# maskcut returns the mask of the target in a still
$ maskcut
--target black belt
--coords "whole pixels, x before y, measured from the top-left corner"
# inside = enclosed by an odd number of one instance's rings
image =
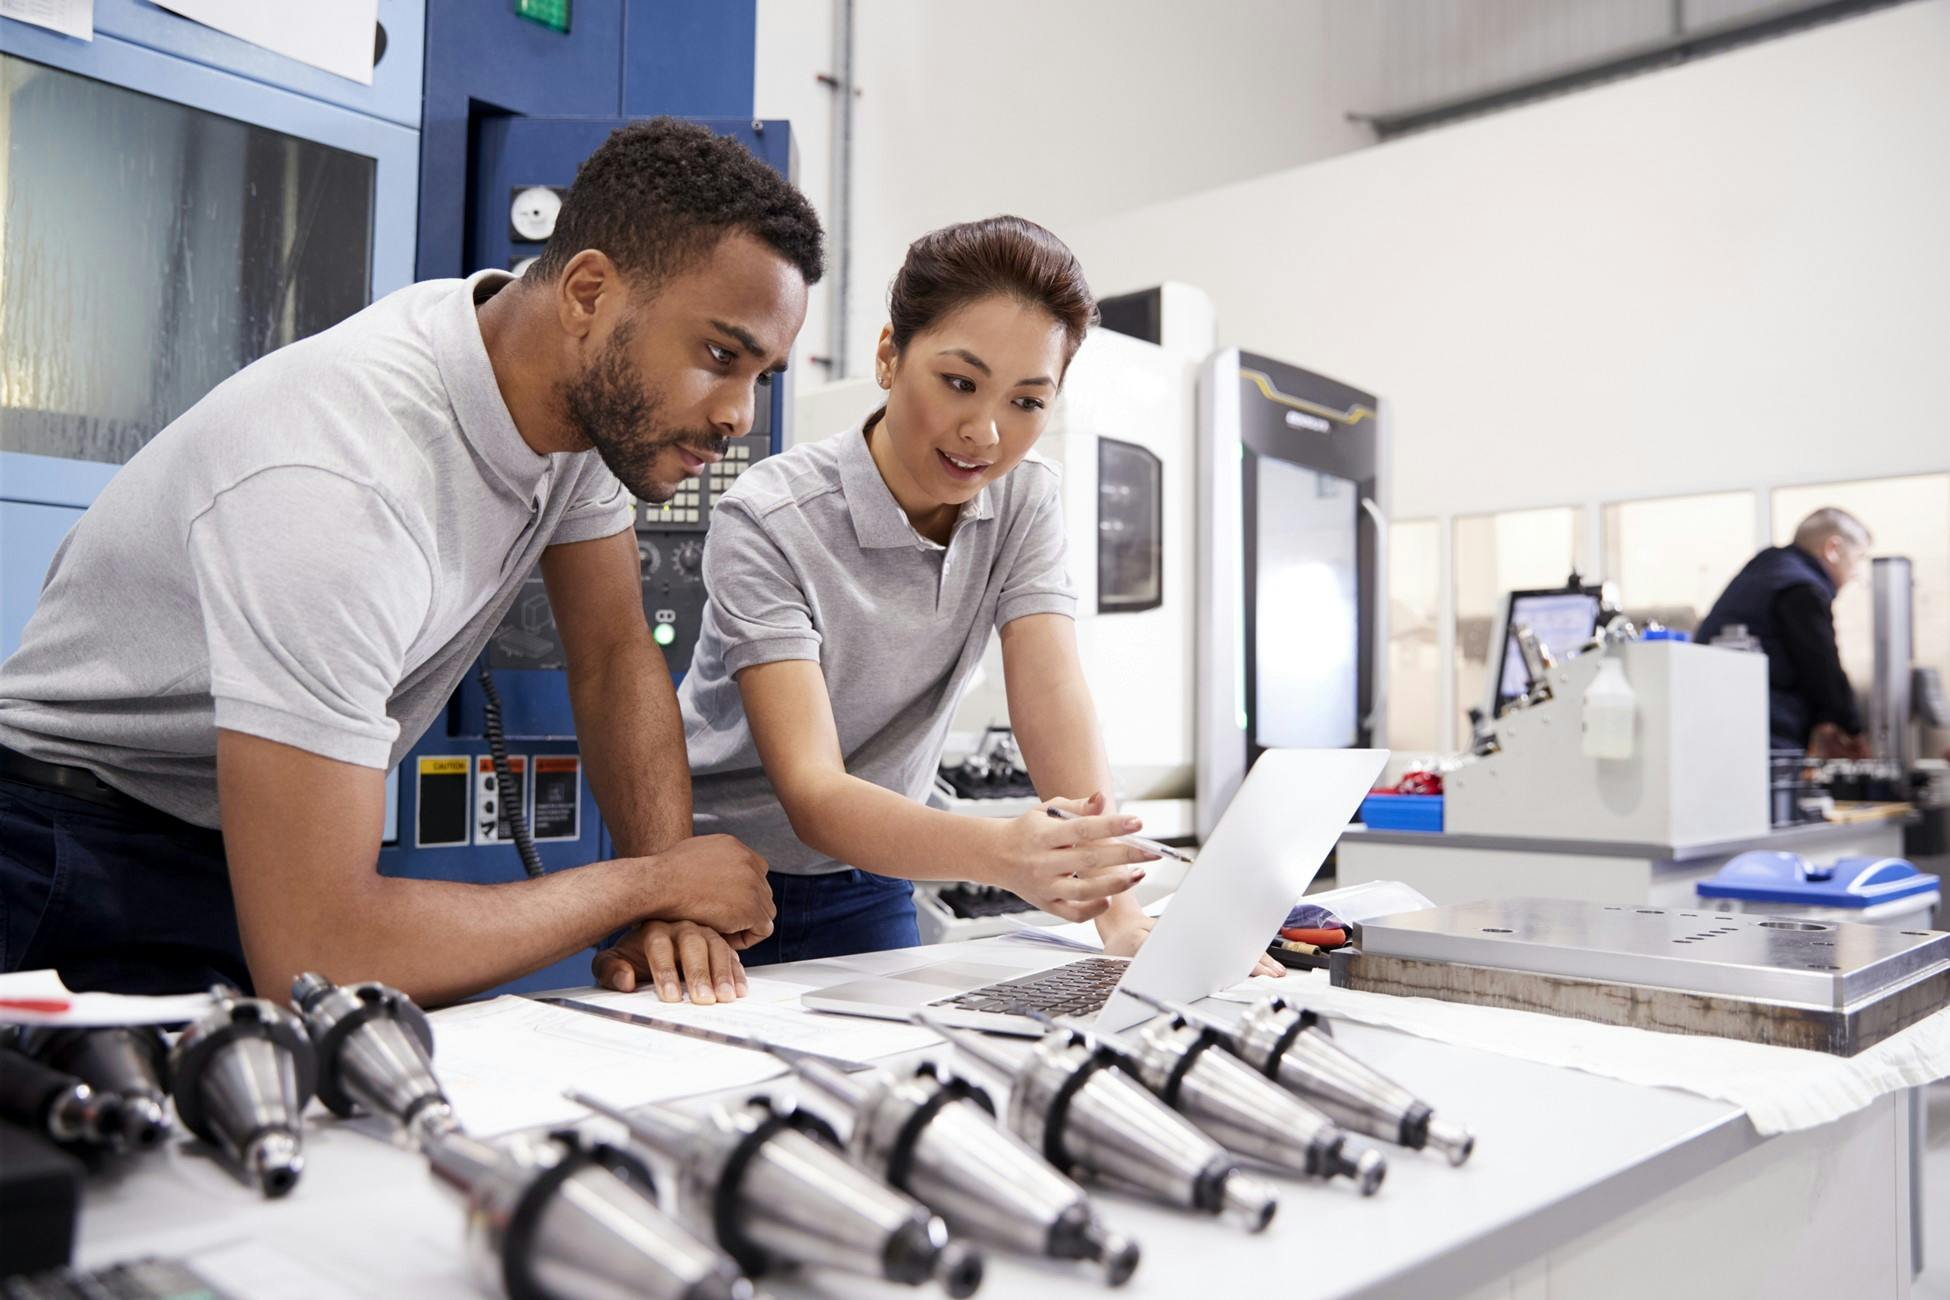
[[[159,815],[154,809],[109,786],[89,770],[44,762],[0,746],[0,777],[60,793],[68,796],[120,810]]]

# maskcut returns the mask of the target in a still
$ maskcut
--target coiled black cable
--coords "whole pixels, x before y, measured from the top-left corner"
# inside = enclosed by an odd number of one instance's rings
[[[539,878],[545,873],[522,806],[523,800],[513,779],[502,724],[500,698],[486,662],[480,666],[478,677],[484,693],[485,730],[497,779],[498,806],[505,814],[524,870],[530,878]]]

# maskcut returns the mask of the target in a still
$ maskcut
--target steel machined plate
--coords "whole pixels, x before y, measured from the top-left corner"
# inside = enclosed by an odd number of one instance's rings
[[[1376,919],[1358,925],[1355,941],[1363,956],[1449,964],[1829,1010],[1844,1010],[1915,982],[1950,964],[1950,933],[1737,913],[1531,898],[1457,904]]]

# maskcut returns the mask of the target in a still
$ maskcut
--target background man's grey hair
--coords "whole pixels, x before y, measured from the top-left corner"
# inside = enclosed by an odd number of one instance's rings
[[[1832,536],[1840,536],[1855,548],[1866,551],[1873,541],[1869,531],[1856,517],[1844,510],[1834,507],[1824,507],[1811,512],[1798,526],[1793,540],[1795,545],[1817,556],[1827,539]]]

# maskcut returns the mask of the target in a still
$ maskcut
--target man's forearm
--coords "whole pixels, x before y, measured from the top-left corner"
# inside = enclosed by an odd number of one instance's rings
[[[329,908],[314,908],[300,925],[280,925],[281,935],[255,944],[245,926],[245,947],[254,983],[263,996],[284,999],[295,974],[315,969],[338,981],[379,980],[430,1006],[451,1002],[528,973],[592,946],[605,935],[648,915],[653,890],[641,861],[606,861],[533,879],[490,885],[373,876],[349,895],[337,895]]]
[[[578,951],[614,929],[661,913],[671,897],[670,867],[640,858],[603,862],[530,880],[491,885],[387,877],[376,871],[384,807],[383,770],[343,763],[257,736],[222,729],[218,737],[218,785],[226,857],[240,936],[254,985],[267,997],[284,998],[295,974],[314,969],[338,981],[382,980],[429,1002],[449,1001],[524,974]]]
[[[690,776],[679,707],[668,668],[647,637],[641,645],[618,650],[584,674],[571,673],[570,692],[579,738],[595,798],[620,856],[657,854],[692,834]]]

